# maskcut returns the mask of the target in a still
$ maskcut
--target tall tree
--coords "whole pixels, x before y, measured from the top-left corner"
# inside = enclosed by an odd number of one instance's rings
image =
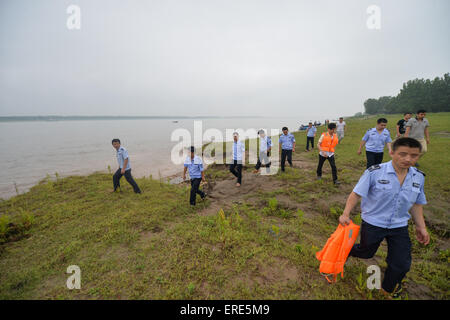
[[[432,80],[428,79],[418,79],[410,80],[403,84],[403,86],[398,95],[395,97],[384,96],[377,99],[370,98],[364,102],[365,114],[394,113],[415,112],[419,109],[424,109],[430,112],[437,112],[450,111],[450,74],[446,73],[442,78],[438,77]]]

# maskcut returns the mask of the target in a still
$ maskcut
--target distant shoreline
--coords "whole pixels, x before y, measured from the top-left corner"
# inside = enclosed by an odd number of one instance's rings
[[[148,119],[165,120],[163,119],[171,120],[194,119],[214,119],[243,118],[265,118],[261,116],[58,116],[48,115],[46,116],[0,116],[0,122],[7,122],[30,121],[71,121],[94,120],[135,120]]]

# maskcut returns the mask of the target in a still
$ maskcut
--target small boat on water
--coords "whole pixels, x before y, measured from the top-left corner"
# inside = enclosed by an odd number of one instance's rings
[[[300,131],[303,131],[307,129],[308,127],[309,126],[305,125],[302,124],[299,128]]]
[[[302,124],[299,128],[300,131],[303,131],[307,129],[308,127],[308,125],[304,125]],[[313,126],[317,127],[321,125],[321,123],[317,121],[316,120],[313,124]]]

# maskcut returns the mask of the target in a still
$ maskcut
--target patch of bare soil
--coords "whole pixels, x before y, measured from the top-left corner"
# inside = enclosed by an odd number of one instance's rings
[[[259,191],[268,191],[273,190],[282,185],[282,183],[274,183],[270,180],[270,176],[264,176],[259,174],[255,174],[250,170],[242,170],[242,177],[241,186],[236,187],[237,178],[229,172],[229,177],[223,180],[217,180],[213,182],[209,182],[206,186],[205,190],[208,194],[208,197],[210,201],[210,206],[202,210],[199,214],[205,215],[217,213],[221,208],[224,209],[229,208],[234,204],[238,204],[248,200],[248,196]]]

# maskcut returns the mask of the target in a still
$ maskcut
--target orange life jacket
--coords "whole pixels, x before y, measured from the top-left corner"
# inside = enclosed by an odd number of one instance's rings
[[[323,132],[325,133],[322,133],[323,138],[320,145],[320,150],[323,151],[330,152],[334,152],[334,148],[338,143],[338,138],[336,134],[332,134],[334,135],[332,136],[327,132]]]
[[[349,253],[355,242],[361,226],[355,225],[351,220],[350,224],[344,227],[340,224],[332,235],[330,236],[322,250],[316,253],[316,258],[321,261],[319,270],[321,274],[325,276],[329,283],[335,282],[338,274],[341,273],[341,277],[343,278],[343,268]],[[333,274],[333,281],[330,281],[327,277]]]

